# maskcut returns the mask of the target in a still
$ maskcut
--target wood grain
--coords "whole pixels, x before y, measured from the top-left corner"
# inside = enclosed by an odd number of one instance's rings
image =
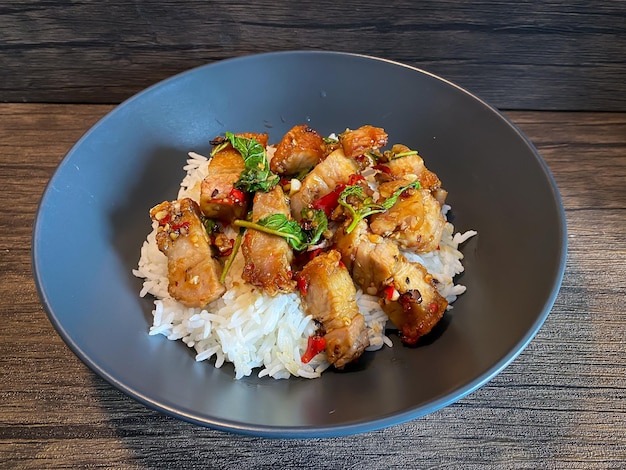
[[[563,285],[549,318],[526,350],[494,380],[457,403],[418,420],[387,429],[349,437],[290,441],[237,436],[194,426],[157,413],[123,395],[84,366],[63,343],[47,319],[38,298],[30,264],[30,233],[38,202],[47,181],[61,159],[79,137],[112,107],[99,105],[0,104],[0,239],[0,309],[3,324],[0,330],[0,467],[14,469],[71,468],[333,468],[358,469],[417,468],[508,469],[567,468],[595,469],[622,468],[626,462],[626,356],[624,352],[626,279],[626,113],[509,112],[508,116],[531,138],[546,160],[562,193],[569,229],[569,252]]]
[[[118,103],[146,87],[172,75],[206,63],[256,53],[289,50],[332,50],[372,55],[398,61],[430,71],[469,89],[495,106],[504,109],[626,111],[626,3],[612,0],[492,1],[429,0],[420,2],[397,0],[386,2],[364,0],[357,4],[325,0],[304,3],[285,0],[231,1],[119,1],[9,0],[0,5],[0,102]]]

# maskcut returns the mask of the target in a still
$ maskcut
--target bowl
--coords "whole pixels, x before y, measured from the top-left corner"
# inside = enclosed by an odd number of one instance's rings
[[[328,437],[368,431],[416,419],[464,397],[494,377],[517,357],[541,327],[555,300],[562,279],[566,253],[566,225],[559,193],[547,166],[529,140],[498,111],[464,89],[427,72],[387,60],[347,53],[295,51],[254,55],[217,62],[185,72],[150,87],[115,108],[81,138],[62,161],[49,183],[40,203],[33,232],[33,265],[40,298],[52,324],[72,351],[97,374],[129,396],[161,412],[197,424],[231,432],[268,437]],[[163,199],[175,199],[188,152],[209,153],[211,139],[227,131],[267,132],[274,143],[295,124],[307,124],[324,135],[367,124],[385,128],[392,142],[400,142],[418,150],[449,192],[450,218],[458,232],[473,229],[479,233],[463,245],[465,272],[456,280],[468,287],[429,338],[417,347],[405,347],[393,336],[394,346],[364,355],[357,368],[342,372],[330,370],[317,380],[294,378],[283,380],[252,376],[235,381],[232,366],[217,368],[207,362],[195,362],[193,352],[181,342],[148,335],[153,300],[139,297],[142,281],[132,275],[142,243],[150,229],[148,210]]]

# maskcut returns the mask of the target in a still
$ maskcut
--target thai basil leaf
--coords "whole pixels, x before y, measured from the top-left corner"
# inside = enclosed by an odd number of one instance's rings
[[[372,198],[364,194],[362,185],[350,185],[345,188],[340,195],[338,200],[339,204],[346,208],[352,219],[350,224],[346,229],[346,233],[351,233],[360,221],[373,214],[385,212],[392,207],[403,192],[409,189],[419,189],[420,185],[419,181],[415,181],[398,189],[388,198],[381,202],[374,202]],[[358,198],[358,203],[356,208],[347,201],[350,196]]]
[[[316,210],[313,212],[311,220],[306,220],[306,225],[311,227],[305,229],[296,221],[290,219],[283,214],[273,214],[262,219],[256,222],[251,222],[243,220],[235,220],[232,225],[253,229],[284,238],[294,250],[302,251],[318,243],[324,232],[328,227],[328,221],[324,212]]]
[[[245,169],[241,174],[238,181],[233,185],[238,189],[251,193],[260,190],[266,193],[279,183],[280,179],[278,175],[274,174],[270,169],[269,163],[266,156],[265,148],[255,139],[238,136],[226,131],[225,137],[237,151],[239,151],[244,161]]]

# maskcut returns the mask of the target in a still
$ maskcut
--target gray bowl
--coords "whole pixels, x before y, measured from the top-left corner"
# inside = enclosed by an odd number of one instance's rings
[[[489,381],[523,350],[546,319],[560,287],[566,255],[566,225],[560,197],[550,172],[534,147],[520,131],[493,108],[461,88],[428,73],[393,62],[363,56],[325,52],[283,52],[228,60],[191,70],[153,86],[117,107],[82,137],[59,166],[41,200],[33,234],[33,266],[40,295],[51,322],[74,353],[103,378],[128,395],[159,411],[197,424],[239,433],[275,437],[317,437],[343,435],[376,429],[414,419],[452,403]],[[344,372],[328,371],[318,380],[249,378],[236,381],[229,365],[217,370],[208,362],[195,363],[192,352],[182,343],[148,335],[153,301],[138,296],[142,281],[131,275],[150,224],[147,210],[159,201],[175,198],[188,151],[208,152],[210,139],[227,131],[268,132],[275,143],[292,125],[306,123],[324,134],[369,124],[386,128],[392,140],[417,148],[448,189],[452,221],[459,232],[474,228],[480,233],[463,246],[465,271],[459,280],[467,289],[431,335],[414,348],[404,347],[394,337],[394,347],[366,354],[356,367]]]

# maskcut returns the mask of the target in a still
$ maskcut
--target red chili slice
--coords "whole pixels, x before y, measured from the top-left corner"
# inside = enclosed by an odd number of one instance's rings
[[[393,298],[394,292],[395,289],[393,285],[390,285],[384,288],[385,299],[390,302]]]
[[[372,168],[376,170],[378,170],[386,174],[391,174],[391,170],[388,166],[381,164],[377,164],[372,167]]]
[[[242,191],[236,188],[232,188],[229,194],[229,198],[235,203],[240,203],[244,201],[245,199],[245,193]]]
[[[159,224],[160,226],[164,226],[169,222],[171,218],[171,214],[169,213],[167,213],[160,221],[159,219]]]
[[[365,181],[365,177],[359,174],[352,174],[349,178],[348,184],[350,185],[354,185],[358,183],[358,182]]]
[[[346,184],[339,184],[333,191],[322,197],[318,199],[311,204],[311,208],[317,210],[323,210],[328,218],[329,217],[338,204],[339,197],[341,193],[345,188]]]
[[[309,252],[309,260],[311,260],[318,256],[323,250],[322,248],[318,248]]]
[[[301,361],[305,364],[309,362],[318,354],[324,350],[326,345],[326,341],[324,337],[317,335],[312,335],[308,339],[307,349],[301,358]]]
[[[308,287],[308,283],[306,279],[300,276],[296,276],[296,283],[297,287],[303,296],[307,294]]]
[[[175,224],[171,226],[172,230],[174,231],[179,230],[183,228],[188,229],[190,225],[190,223],[188,222],[184,222],[180,224]]]

